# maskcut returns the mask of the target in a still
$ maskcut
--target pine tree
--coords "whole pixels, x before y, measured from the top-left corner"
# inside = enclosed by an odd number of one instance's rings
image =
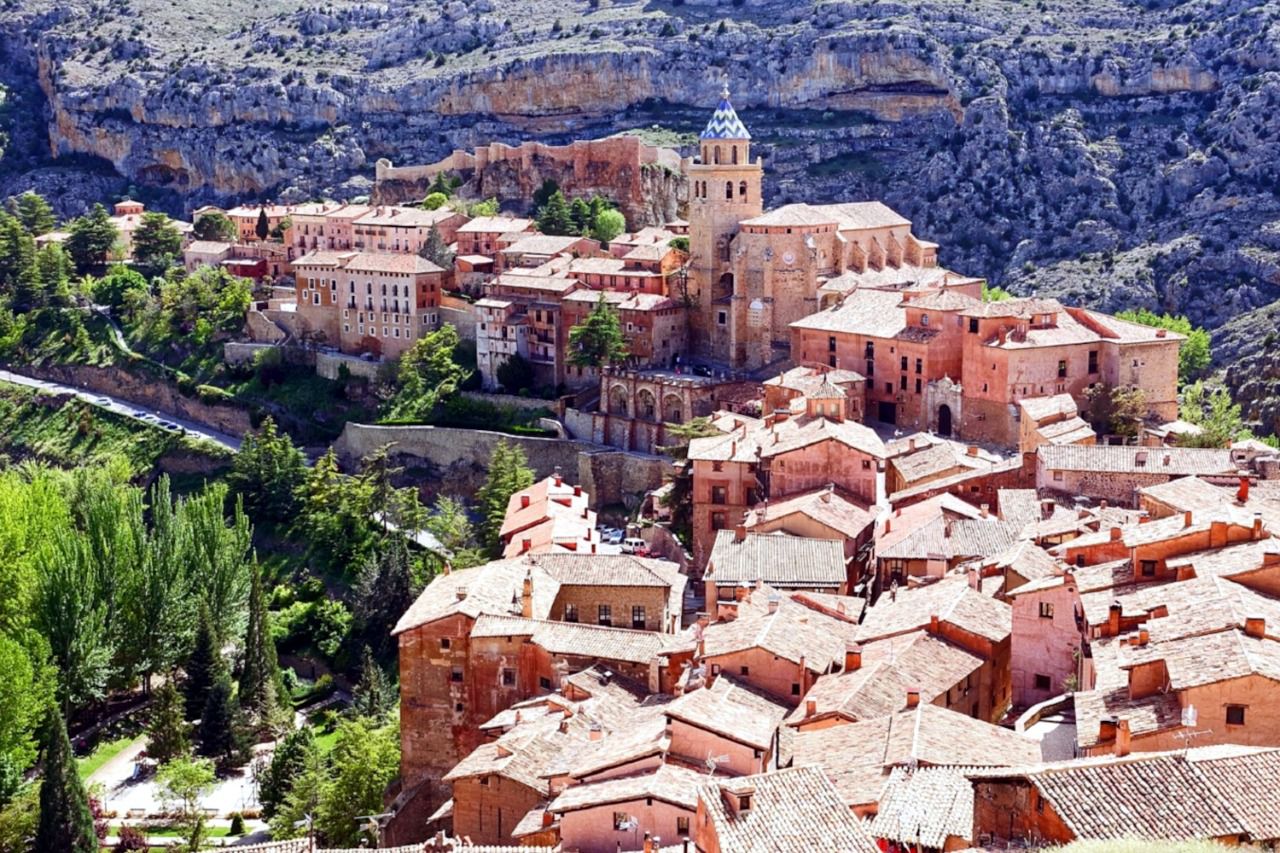
[[[602,291],[595,306],[582,323],[571,328],[569,334],[569,362],[575,366],[598,367],[621,361],[628,353],[617,311],[607,303]]]
[[[56,708],[51,708],[46,722],[43,749],[44,774],[40,790],[40,815],[34,849],[40,851],[58,851],[62,853],[95,853],[100,848],[88,799],[73,757],[63,718]]]
[[[576,234],[586,234],[591,230],[592,224],[591,210],[587,202],[582,197],[576,197],[570,205],[570,213]]]
[[[360,678],[353,692],[353,710],[357,715],[373,718],[381,718],[390,708],[394,702],[394,691],[374,657],[370,646],[364,645],[360,669]]]
[[[546,204],[539,210],[537,217],[537,224],[540,231],[545,234],[554,235],[571,235],[576,233],[573,218],[567,200],[558,188],[547,200]]]
[[[218,672],[222,667],[222,660],[211,616],[207,605],[201,602],[193,649],[185,666],[186,678],[184,689],[186,718],[190,720],[197,719],[204,709]]]
[[[272,818],[293,789],[294,782],[312,759],[315,751],[314,733],[311,727],[304,727],[289,733],[273,753],[271,761],[259,778],[259,801],[265,818]]]
[[[239,236],[235,225],[225,214],[218,212],[211,212],[201,216],[194,224],[193,237],[198,240],[225,242],[235,242]]]
[[[229,673],[222,667],[210,689],[197,729],[198,750],[201,755],[211,758],[222,764],[229,764],[237,750],[237,730],[239,726],[239,709],[235,699],[233,686]]]
[[[147,753],[162,764],[174,759],[187,755],[190,749],[190,727],[184,718],[184,707],[183,698],[170,678],[156,690],[147,731],[148,735]]]
[[[524,450],[520,446],[510,444],[504,439],[499,439],[492,452],[486,483],[475,493],[482,520],[482,540],[491,555],[497,556],[501,551],[500,531],[510,497],[517,492],[532,485],[534,481],[534,471],[529,467]]]
[[[255,233],[260,241],[265,241],[270,233],[270,228],[269,219],[264,208],[260,208],[259,214],[255,228]]]
[[[182,249],[182,235],[165,214],[157,212],[148,212],[143,215],[138,227],[133,234],[132,243],[133,256],[140,268],[153,275],[164,273],[180,256]]]
[[[266,518],[284,522],[294,517],[297,504],[296,491],[305,478],[306,468],[304,456],[287,433],[279,432],[273,419],[268,416],[263,422],[258,434],[246,434],[228,477],[228,483],[233,491],[243,498],[245,511],[257,519]]]
[[[248,621],[244,643],[244,662],[239,684],[239,700],[241,707],[253,723],[259,726],[270,726],[279,718],[284,694],[275,647],[271,634],[260,569],[256,562],[252,565]]]
[[[16,291],[24,279],[29,282],[34,262],[35,254],[34,241],[23,229],[19,220],[6,214],[0,213],[0,293]]]
[[[454,261],[454,254],[449,248],[434,222],[429,228],[428,235],[423,247],[419,252],[420,256],[446,270],[451,269]]]
[[[72,302],[69,277],[71,266],[69,259],[61,246],[55,243],[50,243],[36,252],[34,271],[39,289],[38,301],[42,304],[54,307],[69,307]]]
[[[12,203],[11,212],[21,223],[26,232],[33,237],[39,236],[53,230],[56,223],[52,208],[42,196],[32,191],[27,191],[10,200]]]
[[[373,646],[380,655],[389,655],[395,650],[390,632],[399,618],[413,602],[410,556],[405,540],[400,536],[387,540],[387,545],[376,559],[370,559],[363,568],[357,584],[354,614],[356,618],[358,636],[369,646]]]
[[[118,232],[105,208],[97,203],[89,214],[73,221],[69,227],[69,236],[65,245],[79,273],[100,269],[104,266],[109,254],[119,238]]]

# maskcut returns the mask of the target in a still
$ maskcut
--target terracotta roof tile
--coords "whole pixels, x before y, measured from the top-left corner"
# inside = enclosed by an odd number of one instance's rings
[[[846,569],[843,544],[840,540],[806,538],[779,533],[763,534],[748,532],[742,541],[737,541],[735,530],[721,530],[717,534],[708,562],[704,578],[721,586],[751,584],[759,580],[779,588],[793,588],[810,587],[822,589],[841,587],[847,583],[848,573]]]

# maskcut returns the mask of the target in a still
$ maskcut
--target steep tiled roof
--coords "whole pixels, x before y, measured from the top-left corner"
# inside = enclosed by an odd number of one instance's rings
[[[570,235],[562,235],[530,234],[503,248],[500,252],[507,255],[555,255],[568,251],[584,238],[580,236]]]
[[[966,577],[952,576],[920,587],[899,590],[894,597],[882,594],[875,605],[868,609],[857,636],[863,642],[918,629],[928,625],[932,616],[937,615],[941,621],[952,623],[965,630],[996,642],[1008,637],[1013,622],[1009,605],[994,600],[969,586]]]
[[[866,202],[846,202],[814,206],[819,210],[835,218],[840,230],[859,230],[863,229],[908,226],[911,222],[878,200]]]
[[[760,534],[748,531],[742,541],[737,541],[735,530],[721,530],[717,534],[707,565],[705,579],[720,585],[754,583],[758,580],[782,588],[812,587],[825,589],[844,585],[847,581],[843,543],[837,540],[807,538],[782,534]]]
[[[869,289],[858,289],[841,302],[831,308],[813,313],[791,324],[792,328],[860,335],[872,335],[878,338],[892,337],[906,328],[906,312],[901,306],[901,296],[898,292]]]
[[[909,308],[934,311],[954,311],[971,307],[981,301],[966,294],[950,289],[933,292],[904,301],[904,305]]]
[[[803,515],[853,540],[859,539],[874,522],[874,516],[868,508],[856,502],[839,489],[821,488],[758,504],[747,517],[745,524],[749,528],[784,519],[792,515]]]
[[[721,674],[710,688],[689,691],[663,708],[663,713],[670,717],[761,750],[771,749],[774,736],[788,711],[786,706]]]
[[[532,220],[502,216],[490,216],[486,217],[476,217],[458,228],[458,233],[488,233],[505,234],[526,231],[533,225]]]
[[[886,455],[884,443],[874,431],[863,424],[852,421],[836,421],[822,417],[790,418],[775,424],[755,437],[761,447],[761,456],[765,458],[773,457],[828,440],[838,442],[852,449],[883,460]]]
[[[812,853],[815,849],[837,853],[874,853],[878,849],[860,819],[854,816],[823,771],[813,767],[797,767],[772,773],[737,778],[730,781],[705,783],[699,791],[699,798],[704,804],[722,853]],[[724,797],[750,791],[752,806],[747,812],[740,812],[726,804]]]
[[[843,661],[847,638],[854,628],[851,624],[827,616],[783,597],[774,613],[740,615],[732,621],[711,624],[704,629],[705,657],[711,658],[755,648],[763,649],[796,665],[803,659],[806,669],[819,674],[827,671],[833,662]]]
[[[1179,476],[1202,474],[1232,474],[1236,469],[1229,450],[1167,447],[1156,448],[1103,445],[1064,445],[1060,446],[1043,446],[1038,449],[1039,462],[1045,469],[1105,473],[1143,473]]]
[[[415,254],[391,254],[363,252],[353,255],[344,267],[350,271],[378,273],[424,274],[444,272],[441,267]]]
[[[881,796],[876,814],[869,826],[870,833],[877,838],[929,848],[943,849],[950,837],[968,841],[973,833],[974,805],[973,784],[957,769],[923,767],[918,769],[894,768]]]
[[[730,101],[727,86],[722,93],[718,104],[707,125],[700,135],[700,139],[750,140],[751,136],[739,118]]]
[[[891,463],[899,473],[905,485],[909,485],[923,479],[936,476],[959,467],[968,468],[990,468],[997,460],[980,451],[977,455],[970,455],[964,447],[948,441],[939,441],[919,450],[896,457]]]
[[[1242,820],[1251,839],[1256,842],[1280,839],[1280,798],[1275,795],[1274,780],[1280,780],[1280,749],[1248,754],[1198,758],[1195,752],[1188,756],[1196,772],[1205,779],[1231,812]]]
[[[1168,730],[1180,726],[1181,712],[1178,695],[1171,692],[1133,700],[1129,698],[1127,685],[1115,689],[1080,692],[1074,693],[1074,704],[1076,715],[1077,744],[1084,749],[1099,744],[1100,723],[1105,718],[1113,716],[1128,720],[1132,737]]]

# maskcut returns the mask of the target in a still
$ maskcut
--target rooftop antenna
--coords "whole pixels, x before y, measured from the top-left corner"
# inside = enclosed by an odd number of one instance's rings
[[[1196,730],[1195,727],[1198,721],[1198,712],[1194,705],[1189,705],[1182,710],[1180,721],[1185,730],[1173,734],[1174,738],[1182,742],[1184,753],[1192,747],[1192,742],[1198,738],[1206,737],[1212,734],[1212,729]]]
[[[705,760],[705,764],[708,769],[709,775],[714,775],[719,765],[729,761],[730,756],[725,754],[713,756],[709,750]]]

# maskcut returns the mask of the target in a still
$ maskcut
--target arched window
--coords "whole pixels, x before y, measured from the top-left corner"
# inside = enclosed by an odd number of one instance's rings
[[[738,193],[740,198],[745,199],[747,194],[747,183],[744,181],[740,181]]]
[[[721,157],[721,151],[720,146],[716,145],[713,152],[713,160],[714,164],[719,164]]]
[[[725,194],[726,199],[731,200],[733,199],[733,185],[731,181],[726,183],[726,187]]]
[[[739,161],[738,157],[739,155],[738,146],[734,145],[731,150],[732,154],[732,164],[737,165]]]

